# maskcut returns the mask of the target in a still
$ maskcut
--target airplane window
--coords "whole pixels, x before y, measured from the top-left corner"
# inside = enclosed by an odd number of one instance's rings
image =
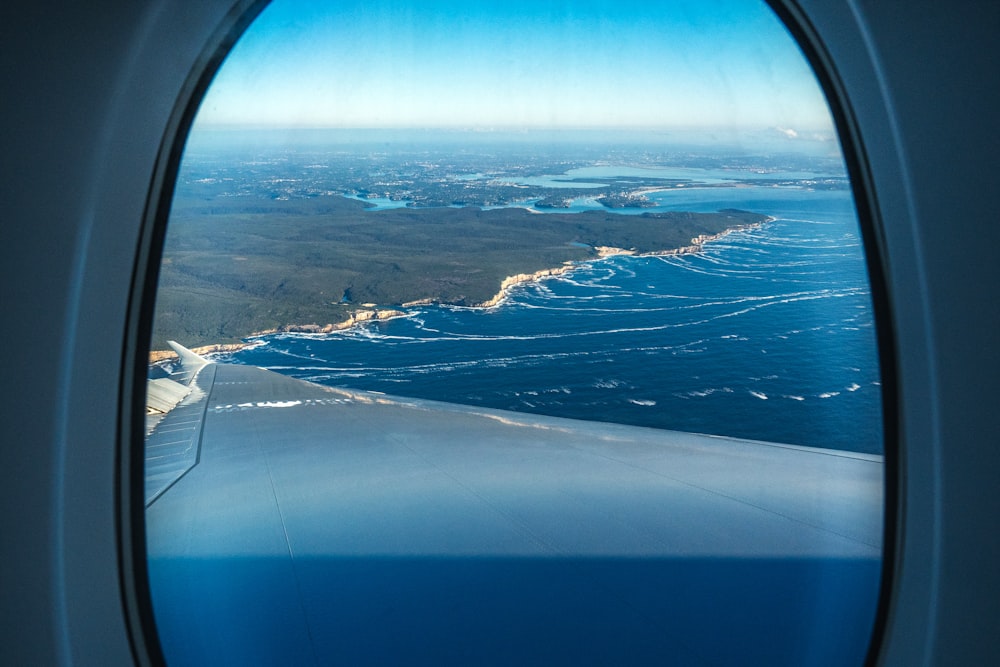
[[[217,74],[187,135],[162,250],[149,364],[144,492],[150,593],[167,664],[859,664],[867,652],[880,587],[884,488],[882,391],[872,295],[851,184],[827,100],[792,36],[762,0],[552,3],[275,0],[246,31]]]

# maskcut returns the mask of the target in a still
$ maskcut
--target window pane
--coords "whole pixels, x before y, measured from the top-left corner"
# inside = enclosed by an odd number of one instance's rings
[[[597,663],[622,662],[848,664],[864,658],[877,599],[881,562],[883,472],[880,376],[871,299],[852,191],[826,103],[807,62],[763,2],[565,3],[310,3],[279,0],[268,7],[233,50],[206,97],[185,150],[165,241],[150,367],[146,494],[151,590],[165,653],[170,663]]]

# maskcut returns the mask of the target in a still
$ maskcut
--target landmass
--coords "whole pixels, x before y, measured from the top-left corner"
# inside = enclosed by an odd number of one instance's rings
[[[168,338],[196,347],[206,345],[238,345],[250,335],[287,331],[326,333],[350,327],[362,322],[406,316],[405,309],[431,304],[491,307],[499,304],[514,285],[563,273],[577,263],[617,253],[638,254],[696,252],[704,242],[730,231],[764,223],[766,216],[737,210],[702,213],[673,212],[624,215],[598,210],[571,214],[530,212],[521,208],[406,208],[372,211],[362,202],[337,195],[287,200],[253,198],[175,201],[161,268],[152,350],[165,350]]]
[[[597,201],[604,206],[610,208],[647,208],[656,207],[656,203],[652,201],[645,195],[641,193],[629,192],[624,192],[607,194],[597,198]]]

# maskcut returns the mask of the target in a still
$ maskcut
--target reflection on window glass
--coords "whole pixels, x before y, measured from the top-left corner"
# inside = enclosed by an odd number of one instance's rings
[[[236,44],[203,102],[184,151],[164,247],[150,359],[145,491],[151,593],[165,656],[169,664],[858,664],[864,659],[873,620],[881,569],[882,489],[881,389],[871,299],[852,192],[826,101],[793,39],[761,0],[585,3],[317,2],[275,0]]]

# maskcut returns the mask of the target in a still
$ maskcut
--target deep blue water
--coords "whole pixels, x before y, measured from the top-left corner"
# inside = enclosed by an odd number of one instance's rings
[[[505,409],[881,454],[881,388],[869,286],[850,193],[841,191],[815,192],[791,188],[753,187],[749,188],[696,188],[661,192],[651,196],[665,209],[711,211],[733,206],[777,217],[759,229],[731,234],[695,255],[664,257],[618,257],[586,263],[566,276],[516,288],[502,306],[488,310],[452,307],[421,307],[407,317],[328,335],[281,334],[262,338],[262,345],[239,352],[227,360],[263,367],[322,384]]]

